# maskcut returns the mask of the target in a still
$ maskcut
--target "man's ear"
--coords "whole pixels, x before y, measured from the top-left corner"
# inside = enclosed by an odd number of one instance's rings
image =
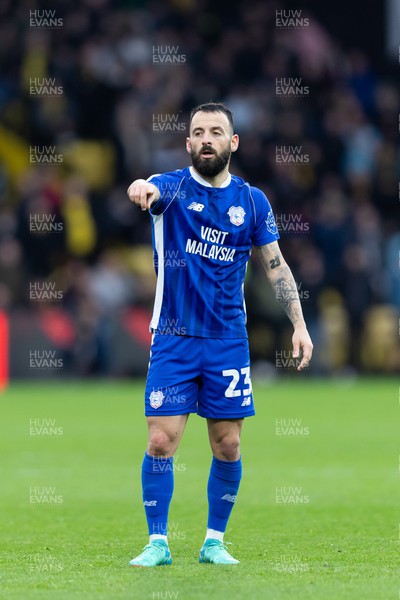
[[[186,150],[190,155],[191,151],[191,144],[190,139],[188,136],[186,139]]]
[[[238,134],[234,134],[231,139],[231,151],[234,152],[238,149],[239,145],[239,138]]]

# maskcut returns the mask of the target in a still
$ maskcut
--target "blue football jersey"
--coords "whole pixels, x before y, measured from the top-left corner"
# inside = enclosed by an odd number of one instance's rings
[[[152,176],[147,179],[160,190],[160,199],[151,207],[154,259],[157,281],[154,309],[150,327],[151,331],[157,333],[215,338],[247,338],[244,296],[244,280],[252,246],[262,246],[277,240],[279,236],[271,207],[264,193],[238,177],[230,175],[221,187],[213,187],[190,167],[180,170]]]

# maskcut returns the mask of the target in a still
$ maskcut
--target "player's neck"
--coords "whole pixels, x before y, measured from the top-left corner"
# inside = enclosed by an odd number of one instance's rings
[[[229,175],[229,166],[227,165],[224,169],[223,171],[222,171],[214,177],[208,177],[198,173],[194,167],[192,167],[196,174],[201,178],[211,185],[213,187],[221,187],[221,186],[227,179]]]

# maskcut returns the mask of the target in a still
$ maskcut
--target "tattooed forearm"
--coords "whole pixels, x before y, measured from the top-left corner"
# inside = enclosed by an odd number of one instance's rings
[[[288,266],[286,265],[280,269],[278,277],[275,279],[270,278],[271,283],[275,291],[277,301],[280,303],[294,326],[298,321],[303,321],[303,316],[298,292],[296,284],[292,274]]]
[[[272,269],[276,268],[281,265],[281,263],[279,255],[275,255],[275,257],[269,261],[271,269]]]
[[[260,256],[268,278],[275,292],[277,300],[281,305],[294,326],[305,323],[304,322],[299,296],[295,280],[289,267],[286,263],[281,253],[277,241],[260,248]]]

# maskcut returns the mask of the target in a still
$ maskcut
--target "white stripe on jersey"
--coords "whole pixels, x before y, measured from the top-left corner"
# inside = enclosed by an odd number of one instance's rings
[[[164,289],[164,247],[163,214],[159,215],[152,215],[154,222],[154,232],[155,246],[158,257],[158,272],[156,290],[153,314],[150,325],[150,329],[157,329],[161,312]]]
[[[245,272],[245,274],[242,286],[243,302],[243,308],[245,316],[245,323],[247,323],[247,313],[245,297],[245,292],[244,294],[245,288],[245,283],[247,272],[249,261],[246,263]],[[250,260],[252,250],[250,248],[249,253],[249,260]]]

